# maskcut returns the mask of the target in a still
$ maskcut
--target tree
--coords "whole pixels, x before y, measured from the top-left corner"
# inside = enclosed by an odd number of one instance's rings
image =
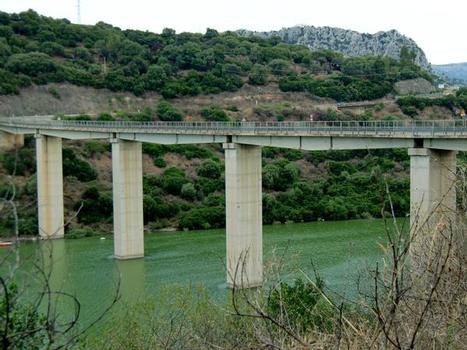
[[[252,68],[249,74],[249,83],[253,85],[264,85],[267,83],[268,75],[268,71],[266,67],[264,66],[259,64],[255,64]]]

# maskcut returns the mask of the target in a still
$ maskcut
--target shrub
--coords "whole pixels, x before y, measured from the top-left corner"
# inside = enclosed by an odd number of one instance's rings
[[[186,183],[182,186],[181,193],[181,197],[188,200],[194,200],[196,197],[197,192],[196,191],[195,186],[191,183]]]
[[[160,120],[165,121],[179,121],[183,120],[183,117],[181,113],[174,107],[168,102],[164,101],[162,101],[158,104],[157,111],[157,115]]]
[[[29,148],[20,148],[17,152],[13,151],[5,154],[2,160],[2,164],[6,171],[11,175],[26,175],[35,172],[35,158],[34,151]]]
[[[208,178],[213,179],[219,179],[221,175],[221,167],[219,163],[209,159],[205,161],[198,167],[197,172],[199,176]]]
[[[153,160],[154,165],[160,168],[164,168],[168,165],[167,164],[163,157],[161,157],[154,158],[154,162]]]
[[[86,182],[94,180],[97,178],[97,173],[93,167],[87,162],[77,157],[73,150],[69,148],[63,148],[63,176],[75,176],[79,181]]]
[[[322,295],[322,291],[324,287],[324,281],[317,276],[316,283],[306,283],[300,278],[296,279],[292,286],[284,282],[280,283],[270,294],[268,301],[267,307],[272,315],[277,319],[286,321],[297,326],[303,331],[311,329],[316,329],[320,331],[330,331],[332,328],[332,319],[333,315],[332,306],[326,303]]]
[[[201,114],[206,120],[211,121],[229,121],[229,118],[225,111],[220,107],[218,106],[212,105],[201,110]]]
[[[179,227],[183,229],[201,229],[220,228],[225,226],[225,208],[217,206],[218,207],[207,207],[195,208],[183,214],[179,222]]]
[[[249,83],[253,85],[265,85],[267,82],[268,75],[268,71],[266,67],[262,65],[258,64],[255,64],[252,68],[250,72],[248,77],[249,79]]]

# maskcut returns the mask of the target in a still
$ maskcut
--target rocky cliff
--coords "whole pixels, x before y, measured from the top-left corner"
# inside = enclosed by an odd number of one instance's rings
[[[278,36],[283,40],[288,43],[304,45],[313,50],[320,49],[331,49],[342,53],[347,56],[378,55],[388,56],[398,59],[402,47],[405,46],[416,54],[416,63],[425,68],[429,68],[429,63],[422,49],[417,45],[415,41],[403,35],[395,30],[386,31],[381,31],[374,34],[360,33],[355,31],[338,28],[328,27],[300,26],[285,28],[278,31],[262,32],[257,32],[246,30],[239,30],[238,33],[244,36],[254,36],[267,37]]]

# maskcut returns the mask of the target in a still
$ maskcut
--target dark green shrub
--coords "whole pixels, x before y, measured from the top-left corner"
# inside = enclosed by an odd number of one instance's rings
[[[186,183],[182,186],[181,193],[181,197],[187,200],[189,200],[191,201],[195,199],[197,194],[197,192],[194,185],[191,183]]]
[[[201,115],[208,121],[229,121],[229,118],[225,111],[220,107],[218,106],[212,105],[201,110]]]
[[[266,67],[262,65],[258,64],[255,64],[252,68],[250,72],[248,77],[249,79],[249,83],[253,85],[264,85],[267,83],[268,77],[268,71]]]
[[[208,178],[213,179],[219,179],[221,175],[221,167],[219,163],[209,159],[205,161],[198,167],[197,172],[199,176]]]
[[[201,229],[220,228],[225,226],[225,207],[202,207],[192,209],[181,216],[179,223],[179,227],[182,229]]]
[[[167,165],[166,161],[161,157],[157,157],[159,158],[154,158],[154,165],[160,168],[165,168]]]
[[[87,162],[77,157],[73,150],[69,148],[63,148],[63,176],[72,176],[76,177],[79,181],[86,182],[94,180],[97,178],[97,173],[93,167]]]
[[[160,120],[165,121],[179,121],[183,120],[183,115],[174,107],[169,103],[166,101],[162,101],[158,104],[157,111],[157,115]]]
[[[20,148],[17,152],[11,151],[3,155],[2,164],[6,171],[11,175],[25,175],[30,174],[35,172],[35,155],[33,150],[29,148]]]

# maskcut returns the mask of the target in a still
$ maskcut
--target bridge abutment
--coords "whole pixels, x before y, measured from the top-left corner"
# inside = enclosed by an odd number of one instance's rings
[[[424,249],[422,244],[426,244],[427,235],[433,235],[436,231],[453,223],[456,216],[456,151],[440,150],[424,148],[413,148],[408,150],[410,158],[410,193],[411,211],[410,215],[411,229],[411,234],[413,235],[412,254],[418,254],[417,250]]]
[[[63,175],[62,164],[62,139],[43,135],[36,135],[36,150],[37,172],[38,217],[38,224],[40,236],[45,239],[54,238],[62,238],[64,235]]]
[[[0,131],[0,150],[9,150],[21,147],[24,145],[24,135],[22,134],[15,134],[2,131]]]
[[[261,147],[232,143],[224,143],[225,157],[226,223],[226,245],[227,283],[230,287],[241,288],[247,288],[261,285],[263,277],[262,250],[262,176]]]
[[[142,157],[142,144],[139,142],[119,140],[112,140],[112,163],[113,197],[114,243],[114,254],[117,259],[124,259],[139,258],[144,256],[144,234],[143,211]]]

